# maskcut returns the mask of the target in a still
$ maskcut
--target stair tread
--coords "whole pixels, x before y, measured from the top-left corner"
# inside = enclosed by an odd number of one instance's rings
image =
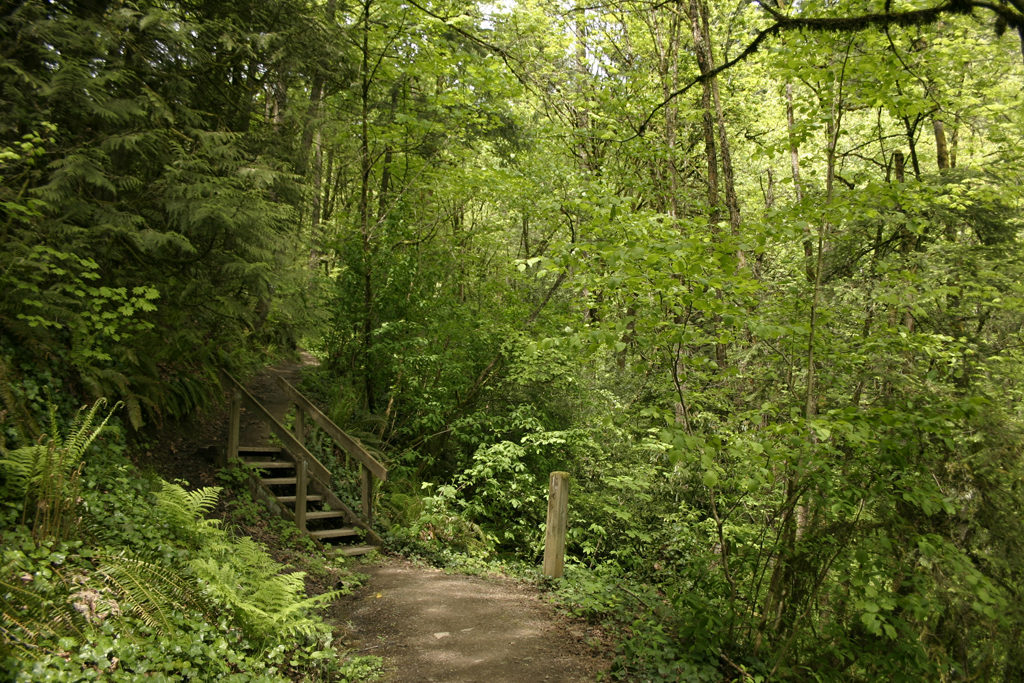
[[[291,468],[295,468],[295,463],[290,461],[243,461],[248,465],[260,469]]]
[[[344,528],[322,530],[310,532],[310,535],[319,539],[352,536],[356,535],[357,533],[356,529],[352,527],[342,527]]]
[[[238,453],[278,453],[282,452],[281,447],[275,446],[238,446]]]
[[[296,502],[296,496],[278,496],[277,499],[279,502],[288,503],[292,503]],[[323,496],[319,495],[307,495],[307,502],[318,502],[323,500]]]
[[[353,556],[362,555],[380,549],[376,546],[368,545],[364,545],[360,546],[345,546],[337,549],[339,554],[350,557]]]
[[[306,520],[323,519],[342,517],[344,513],[340,511],[311,511],[306,513]]]
[[[280,477],[278,478],[261,478],[262,482],[267,485],[274,485],[297,484],[297,477]]]

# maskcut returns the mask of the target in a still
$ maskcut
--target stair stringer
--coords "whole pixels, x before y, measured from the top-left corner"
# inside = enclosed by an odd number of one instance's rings
[[[295,515],[287,506],[279,502],[277,498],[269,488],[263,483],[258,474],[251,472],[246,481],[247,487],[254,500],[263,503],[270,513],[280,517],[295,525]],[[307,532],[303,532],[319,549],[324,550],[324,545],[318,540]]]

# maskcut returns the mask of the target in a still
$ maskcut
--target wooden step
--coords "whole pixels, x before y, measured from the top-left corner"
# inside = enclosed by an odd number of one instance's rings
[[[256,468],[265,470],[281,468],[295,468],[295,462],[285,461],[243,461],[248,465]]]
[[[274,485],[284,485],[291,484],[293,485],[297,483],[297,477],[281,477],[279,478],[261,478],[261,481],[265,484],[269,486]]]
[[[343,517],[343,513],[340,511],[311,511],[306,514],[306,520],[323,519]]]
[[[277,501],[284,503],[296,503],[296,496],[277,496]],[[323,496],[319,495],[307,495],[307,502],[319,502],[323,500]],[[307,513],[307,519],[309,514],[314,514],[312,513]]]
[[[238,453],[261,453],[266,454],[277,453],[281,453],[282,451],[281,447],[275,446],[238,446]]]
[[[336,548],[337,553],[348,557],[362,555],[379,549],[377,546],[364,545],[360,546],[343,546]]]
[[[343,528],[322,530],[310,532],[310,535],[318,539],[338,538],[358,535],[356,529],[352,527],[345,527]]]

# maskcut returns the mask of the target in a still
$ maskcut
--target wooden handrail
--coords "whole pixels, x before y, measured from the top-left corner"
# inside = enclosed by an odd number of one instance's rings
[[[226,384],[229,389],[235,391],[240,395],[242,404],[248,409],[252,411],[270,427],[272,433],[280,439],[285,449],[294,459],[303,458],[308,462],[308,473],[320,480],[330,488],[332,480],[331,472],[297,440],[294,435],[279,422],[232,376],[228,372],[221,370],[222,383]]]
[[[307,413],[313,421],[332,437],[343,449],[361,463],[376,477],[382,481],[387,481],[387,468],[369,454],[358,441],[349,436],[327,417],[311,402],[293,386],[282,378],[278,376],[277,384],[284,392],[299,408]]]

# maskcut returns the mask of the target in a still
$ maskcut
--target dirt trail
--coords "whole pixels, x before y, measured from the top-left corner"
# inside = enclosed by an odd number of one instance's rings
[[[536,590],[502,579],[488,579],[450,574],[396,562],[359,569],[371,575],[370,582],[353,597],[343,618],[348,620],[359,643],[355,647],[363,654],[375,654],[384,658],[387,683],[579,683],[592,680],[608,665],[583,642],[584,633],[558,619]]]
[[[276,419],[281,422],[291,404],[290,400],[286,397],[276,384],[276,379],[280,376],[293,385],[299,385],[300,372],[303,367],[319,364],[317,359],[305,351],[300,351],[300,361],[287,361],[265,369],[248,383],[246,388],[268,411]],[[240,423],[239,446],[265,446],[271,434],[268,426],[253,413],[243,409]],[[223,432],[223,439],[226,444],[227,438],[226,423]]]

